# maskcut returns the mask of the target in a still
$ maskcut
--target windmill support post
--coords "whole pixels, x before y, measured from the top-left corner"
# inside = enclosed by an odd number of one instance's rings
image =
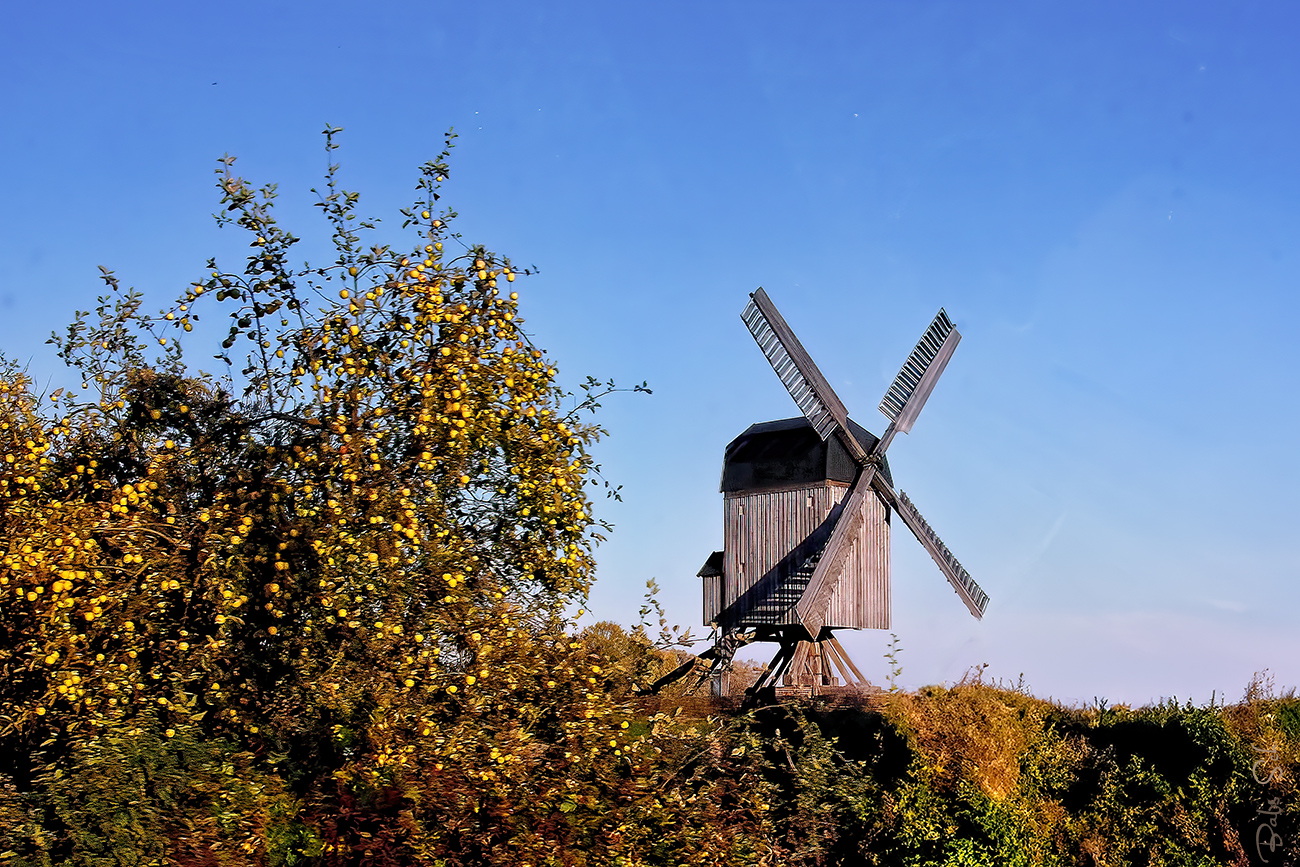
[[[873,686],[851,660],[830,629],[823,629],[815,641],[800,627],[782,628],[766,639],[779,643],[774,657],[758,680],[746,693],[751,702],[792,697],[805,697],[871,690]]]

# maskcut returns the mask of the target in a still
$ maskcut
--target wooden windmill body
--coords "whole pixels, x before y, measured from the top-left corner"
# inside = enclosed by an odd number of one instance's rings
[[[756,690],[775,688],[778,693],[815,693],[866,683],[832,633],[839,629],[887,629],[890,625],[890,549],[892,516],[896,513],[927,550],[975,617],[981,618],[988,599],[901,491],[896,493],[884,453],[897,432],[907,433],[961,337],[941,309],[879,406],[891,422],[880,438],[849,419],[846,410],[761,287],[741,317],[805,416],[753,425],[727,446],[721,488],[724,498],[724,545],[702,568],[704,621],[725,636],[744,635],[780,645]],[[726,695],[730,655],[714,653],[715,691]]]

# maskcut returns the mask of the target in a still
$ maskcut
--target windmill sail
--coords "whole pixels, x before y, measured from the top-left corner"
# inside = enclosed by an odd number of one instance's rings
[[[930,554],[963,602],[977,619],[982,619],[989,598],[955,557],[921,515],[905,493],[901,492],[895,497],[892,490],[884,490],[878,483],[877,488],[884,493],[905,523]]]
[[[906,361],[879,405],[879,409],[891,420],[893,430],[904,433],[909,432],[961,337],[942,307]]]
[[[860,473],[845,497],[841,513],[819,562],[795,610],[798,619],[808,632],[812,640],[816,641],[826,620],[827,609],[834,589],[843,574],[846,560],[851,549],[854,536],[861,528],[864,500],[871,488],[876,471],[875,465],[868,465]]]
[[[742,314],[742,319],[791,396],[823,440],[835,433],[840,437],[855,460],[861,462],[867,453],[848,431],[846,409],[761,286],[751,297],[751,301]]]

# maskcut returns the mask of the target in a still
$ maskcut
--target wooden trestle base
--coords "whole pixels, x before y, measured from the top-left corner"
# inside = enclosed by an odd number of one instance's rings
[[[800,629],[796,632],[775,635],[770,639],[779,642],[779,648],[771,662],[755,684],[746,692],[755,697],[768,690],[777,698],[811,697],[817,695],[867,691],[876,689],[864,676],[829,629],[823,630],[816,640],[808,640],[808,633]],[[729,690],[725,674],[717,683],[716,694],[726,695]]]

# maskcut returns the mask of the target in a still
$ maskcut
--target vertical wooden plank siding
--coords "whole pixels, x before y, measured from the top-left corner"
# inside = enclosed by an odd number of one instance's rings
[[[705,619],[707,623],[736,601],[803,540],[815,530],[847,492],[848,485],[826,482],[812,486],[725,496],[724,501],[724,575],[720,580],[716,597],[711,596],[710,579],[705,579]],[[833,628],[888,628],[890,621],[889,596],[889,570],[890,530],[886,507],[876,496],[867,497],[843,576],[831,596],[826,625]],[[782,625],[797,624],[793,611],[782,621]],[[746,612],[738,612],[742,626]]]
[[[703,621],[706,626],[714,623],[722,610],[722,576],[710,576],[702,579],[703,613]]]
[[[891,623],[890,583],[889,579],[891,527],[889,520],[889,508],[877,498],[872,498],[869,504],[871,508],[866,519],[869,529],[864,540],[864,566],[861,587],[863,596],[861,610],[860,628],[877,629],[888,629]]]

